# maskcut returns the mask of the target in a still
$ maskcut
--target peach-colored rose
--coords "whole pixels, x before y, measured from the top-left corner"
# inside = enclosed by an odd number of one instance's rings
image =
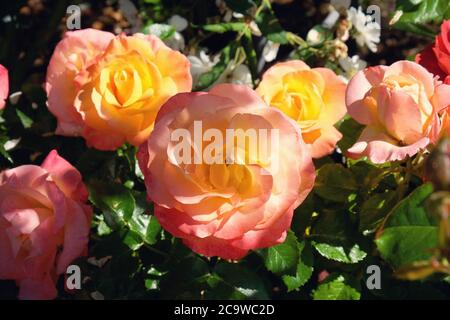
[[[8,70],[2,65],[0,65],[0,110],[4,108],[6,102],[4,101],[7,99],[9,91],[9,83]]]
[[[267,104],[280,110],[297,122],[302,132],[303,139],[311,148],[313,158],[319,158],[333,152],[336,144],[343,136],[334,126],[346,113],[345,100],[346,83],[331,70],[326,68],[311,68],[299,59],[276,64],[265,72],[261,82],[256,90]]]
[[[371,67],[357,73],[350,82],[347,90],[346,101],[349,114],[357,121],[366,126],[356,144],[348,150],[349,157],[356,158],[367,156],[373,163],[383,163],[388,161],[401,160],[408,156],[412,156],[429,144],[436,141],[440,128],[439,114],[450,102],[450,86],[443,84],[423,67],[416,63],[408,61],[400,61],[388,66],[381,66]]]
[[[250,250],[271,246],[284,241],[294,210],[305,198],[312,188],[315,180],[315,172],[309,149],[303,141],[299,130],[295,123],[275,108],[269,108],[252,89],[242,85],[222,84],[214,87],[207,93],[185,93],[174,96],[161,109],[156,120],[155,127],[148,141],[141,146],[138,153],[139,165],[145,177],[148,197],[155,203],[155,215],[163,227],[175,236],[182,238],[184,243],[194,251],[207,256],[217,256],[228,259],[240,259]],[[219,152],[211,152],[223,161],[209,164],[205,161],[190,161],[198,154],[203,160],[210,143],[197,144],[188,139],[188,149],[194,152],[188,156],[188,161],[179,161],[173,135],[181,129],[193,135],[200,120],[205,136],[208,128],[225,135],[227,129],[250,131],[274,130],[278,131],[278,139],[270,140],[270,152],[252,153],[250,143],[239,149],[230,147],[231,153],[224,151],[230,145],[210,137],[204,139],[218,143]],[[240,161],[234,161],[231,156],[233,151],[244,151]],[[253,142],[259,145],[263,135]]]
[[[24,165],[0,173],[0,279],[14,279],[20,288],[19,299],[51,299],[56,297],[55,283],[57,276],[65,273],[68,266],[76,258],[86,253],[91,219],[91,207],[85,204],[88,195],[79,172],[53,150],[47,157],[41,166],[31,165]]]
[[[190,65],[186,57],[180,53],[169,48],[158,38],[150,35],[136,34],[132,36],[119,35],[115,37],[110,33],[89,29],[65,33],[65,37],[56,48],[49,65],[46,86],[49,110],[58,118],[58,126],[56,132],[63,135],[82,135],[86,140],[88,145],[103,150],[114,150],[126,141],[137,146],[147,139],[151,131],[156,115],[160,107],[170,97],[180,92],[191,91],[192,81],[189,71]]]

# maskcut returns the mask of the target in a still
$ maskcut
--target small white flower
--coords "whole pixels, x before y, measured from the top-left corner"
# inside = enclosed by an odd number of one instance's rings
[[[242,64],[235,66],[231,66],[232,71],[227,74],[227,72],[225,72],[225,74],[226,82],[243,85],[248,85],[246,86],[252,87],[253,86],[251,73],[247,65],[243,64]]]
[[[5,151],[9,151],[13,149],[18,145],[21,140],[21,138],[17,138],[17,139],[8,140],[4,145],[4,147]]]
[[[231,83],[235,84],[246,85],[253,89],[253,85],[251,73],[247,65],[243,64],[236,65],[236,64],[232,62],[228,66],[227,68],[218,79],[217,79],[213,85],[224,83]]]
[[[390,21],[389,20],[389,25],[393,25],[397,23],[403,14],[403,11],[401,10],[397,10],[394,14]]]
[[[330,29],[334,27],[340,16],[339,12],[333,9],[329,13],[322,23],[322,26],[328,29]]]
[[[274,61],[278,53],[280,45],[279,43],[275,43],[269,40],[266,44],[263,49],[262,56],[263,56],[265,61],[268,62]]]
[[[11,94],[10,93],[9,100],[12,105],[16,105],[18,102],[22,94],[22,92],[20,91],[16,91],[18,92],[15,92]]]
[[[321,35],[319,31],[315,29],[310,29],[307,35],[306,39],[309,44],[313,45],[318,44],[320,43],[322,39]]]
[[[262,32],[260,30],[258,26],[254,20],[252,20],[249,25],[251,31],[253,35],[258,37],[262,36]]]
[[[342,58],[339,59],[339,63],[342,68],[345,72],[348,79],[352,78],[357,72],[366,68],[367,66],[367,62],[361,59],[358,55],[353,55],[355,56]]]
[[[186,29],[188,25],[188,21],[184,18],[179,15],[174,15],[168,20],[168,24],[172,25],[175,29],[177,32],[181,32]]]
[[[373,52],[377,52],[377,45],[380,41],[380,35],[381,29],[380,25],[376,22],[372,21],[372,17],[370,15],[366,16],[362,11],[361,6],[357,10],[353,7],[348,10],[348,17],[352,24],[352,27],[356,29],[356,33],[354,36],[357,43],[361,46],[365,45]]]
[[[193,82],[196,83],[201,75],[207,72],[211,71],[214,66],[219,60],[219,55],[216,55],[211,61],[211,57],[203,50],[201,50],[198,55],[199,56],[191,55],[188,56],[188,60],[190,61],[191,65],[190,71],[193,79]]]
[[[183,35],[177,31],[176,30],[172,36],[168,38],[163,40],[165,44],[174,50],[182,51],[185,47],[185,41]]]

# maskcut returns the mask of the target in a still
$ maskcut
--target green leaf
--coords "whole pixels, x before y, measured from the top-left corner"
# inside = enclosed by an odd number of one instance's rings
[[[199,256],[191,254],[187,257],[179,261],[177,256],[172,253],[171,258],[168,265],[169,267],[166,274],[161,279],[160,285],[162,297],[164,299],[201,299],[201,292],[207,288],[206,280],[210,271],[207,262]]]
[[[161,230],[161,227],[154,215],[151,215],[152,207],[146,200],[145,192],[141,194],[135,194],[135,198],[136,204],[135,209],[132,216],[128,221],[128,225],[131,230],[138,234],[143,241],[151,245],[156,243],[158,239],[158,236]]]
[[[323,256],[328,259],[344,263],[352,264],[357,263],[363,260],[368,254],[360,248],[358,244],[354,244],[354,245],[348,248],[343,246],[337,245],[333,245],[326,243],[321,243],[313,242],[313,245],[318,252]]]
[[[146,34],[150,34],[156,36],[162,40],[168,39],[168,38],[172,37],[176,30],[173,26],[165,24],[153,23],[143,28],[143,33]]]
[[[255,2],[252,0],[225,0],[226,5],[232,10],[239,13],[246,14],[252,8],[256,6]]]
[[[431,256],[431,252],[427,251],[438,245],[437,227],[429,226],[402,226],[385,229],[380,238],[375,241],[380,252],[381,256],[395,268],[401,267],[414,262],[429,259]]]
[[[281,275],[286,273],[290,273],[295,271],[300,257],[299,244],[295,235],[293,232],[289,231],[285,242],[267,249],[263,249],[262,253],[265,265],[268,270],[278,275]]]
[[[351,117],[346,117],[340,124],[338,128],[341,133],[342,133],[343,137],[338,143],[339,148],[345,153],[357,140],[361,134],[362,130],[364,129],[364,125],[362,125],[357,122]]]
[[[232,43],[224,48],[221,53],[219,62],[212,68],[212,70],[201,75],[196,86],[196,90],[202,90],[207,88],[213,84],[222,74],[227,68],[230,62],[234,58],[237,49],[236,45]]]
[[[397,200],[397,192],[391,190],[384,193],[376,194],[372,195],[369,199],[364,202],[361,207],[360,213],[359,230],[362,232],[372,232],[376,230],[380,225],[385,218],[395,205]]]
[[[209,24],[207,24],[202,26],[202,29],[206,31],[217,33],[221,33],[230,32],[230,31],[235,32],[242,31],[246,26],[246,24],[242,22],[231,22],[227,23]]]
[[[347,202],[350,195],[354,193],[358,190],[358,185],[351,171],[338,164],[324,164],[318,171],[315,187],[315,192],[322,198],[338,202]]]
[[[5,144],[8,140],[8,137],[6,136],[0,136],[0,155],[1,155],[11,163],[13,163],[13,160],[9,154],[5,149]]]
[[[33,123],[33,119],[30,118],[30,117],[20,110],[16,108],[16,113],[21,123],[25,129],[27,129],[31,127]]]
[[[126,223],[132,216],[135,209],[135,200],[129,189],[121,185],[102,182],[94,181],[88,185],[89,191],[89,199],[94,205],[102,211],[105,221],[110,228],[116,230],[124,226]]]
[[[395,269],[417,261],[429,259],[432,256],[430,250],[438,245],[438,228],[437,224],[427,213],[425,206],[425,201],[433,191],[431,184],[425,184],[415,190],[407,197],[400,202],[391,212],[385,224],[380,237],[376,241],[377,247],[383,259],[390,263]]]
[[[214,293],[213,297],[216,299],[229,299],[233,300],[238,299],[268,299],[269,297],[263,281],[256,273],[242,265],[233,263],[219,262],[214,269],[214,277],[208,281],[209,284],[214,290],[209,294]]]
[[[130,249],[134,251],[139,249],[143,244],[141,237],[139,234],[131,230],[129,230],[125,235],[123,239],[124,244],[126,244]]]
[[[283,29],[274,13],[271,9],[267,9],[262,11],[255,19],[255,23],[256,22],[262,34],[267,37],[267,39],[273,42],[283,44],[288,44],[288,33]]]
[[[402,16],[400,17],[399,22],[407,23],[420,24],[424,24],[430,22],[440,23],[443,19],[445,14],[450,6],[450,2],[447,0],[401,0],[397,2],[397,10],[402,10],[403,12]]]
[[[299,289],[302,286],[311,278],[313,271],[314,262],[311,244],[307,241],[303,241],[298,244],[298,249],[300,253],[300,259],[297,265],[296,272],[294,276],[290,275],[284,275],[282,278],[284,282],[288,289],[288,292]]]
[[[313,299],[316,300],[359,300],[361,295],[359,291],[349,284],[352,282],[342,275],[338,276],[330,276],[323,284],[319,285],[317,289],[313,293]]]
[[[430,38],[434,37],[434,33],[425,24],[431,23],[440,24],[449,15],[450,9],[450,2],[447,0],[399,0],[397,3],[397,10],[403,11],[402,15],[394,26],[399,29],[415,33],[424,36],[430,37]]]
[[[299,242],[293,232],[290,230],[284,243],[271,247],[267,249],[261,250],[265,265],[268,270],[280,276],[281,276],[289,291],[295,290],[304,285],[308,281],[312,274],[313,270],[313,258],[311,245],[305,241]]]

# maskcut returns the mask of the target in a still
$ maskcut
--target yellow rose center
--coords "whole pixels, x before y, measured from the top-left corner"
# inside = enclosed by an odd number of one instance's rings
[[[273,97],[270,104],[284,112],[289,117],[297,121],[302,129],[305,129],[312,126],[319,117],[324,105],[322,98],[324,87],[324,83],[320,74],[312,70],[304,70],[286,74],[282,80],[282,88]]]

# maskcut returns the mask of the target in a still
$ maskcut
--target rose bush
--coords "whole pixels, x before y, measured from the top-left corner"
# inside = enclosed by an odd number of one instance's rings
[[[50,61],[47,73],[46,89],[48,96],[48,108],[58,119],[57,134],[68,135],[82,135],[89,145],[102,150],[115,150],[126,141],[137,146],[145,140],[151,132],[156,115],[162,104],[175,93],[191,91],[192,81],[189,71],[189,62],[185,56],[169,48],[158,38],[150,35],[136,34],[132,36],[119,35],[115,37],[113,34],[92,29],[68,32],[65,37],[57,46]]]
[[[149,199],[155,202],[155,214],[162,226],[176,237],[180,237],[186,245],[196,252],[208,256],[217,256],[227,259],[240,259],[250,250],[271,246],[284,241],[291,222],[294,209],[304,200],[313,187],[315,175],[314,168],[309,152],[301,137],[301,133],[296,126],[275,108],[270,108],[250,89],[244,86],[223,84],[215,86],[207,93],[188,93],[176,95],[163,106],[157,117],[154,130],[148,141],[141,146],[138,155],[139,163],[145,178]],[[184,164],[176,159],[174,143],[171,139],[171,133],[180,128],[192,131],[194,121],[201,121],[203,128],[214,128],[223,133],[228,129],[279,129],[278,155],[272,154],[270,158],[268,154],[252,163],[248,161],[237,163],[214,163]],[[275,156],[281,157],[277,167],[269,165]],[[256,156],[246,149],[245,154],[251,157]],[[225,148],[225,140],[219,147]],[[218,156],[227,157],[226,153]]]
[[[65,1],[5,1],[0,34],[0,75],[0,299],[120,300],[141,299],[252,299],[300,300],[367,299],[450,299],[450,233],[449,218],[450,154],[449,27],[447,1],[378,1],[366,7],[366,1],[270,1],[266,0],[168,1],[84,1],[66,8]]]
[[[68,266],[77,258],[87,254],[87,249],[92,211],[90,206],[86,204],[88,193],[82,181],[80,173],[54,150],[47,157],[41,166],[31,165],[25,165],[0,172],[0,279],[14,279],[20,288],[19,299],[54,299],[57,294],[55,283],[59,275],[64,274]]]

